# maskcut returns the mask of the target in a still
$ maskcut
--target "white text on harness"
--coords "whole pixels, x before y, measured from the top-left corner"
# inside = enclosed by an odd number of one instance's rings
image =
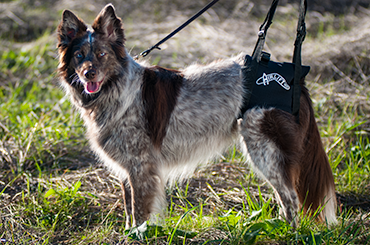
[[[289,85],[286,81],[284,77],[277,73],[272,73],[268,74],[264,73],[263,74],[259,79],[257,79],[256,83],[257,85],[261,85],[268,86],[271,81],[275,81],[286,90],[290,90],[290,86]]]

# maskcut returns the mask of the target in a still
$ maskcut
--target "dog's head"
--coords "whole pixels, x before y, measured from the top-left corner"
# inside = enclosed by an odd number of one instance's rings
[[[109,4],[105,6],[96,18],[92,26],[92,30],[89,30],[82,20],[68,10],[63,11],[62,20],[57,29],[59,58],[60,64],[58,69],[60,74],[66,82],[76,89],[81,93],[84,91],[88,94],[94,94],[98,93],[111,77],[118,74],[126,55],[124,44],[125,39],[121,19],[117,17],[113,6]]]

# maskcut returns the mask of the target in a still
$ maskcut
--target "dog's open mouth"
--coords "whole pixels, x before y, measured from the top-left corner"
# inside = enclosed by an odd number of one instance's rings
[[[90,94],[96,93],[100,91],[102,82],[104,81],[105,77],[105,75],[102,80],[100,82],[96,82],[90,81],[85,83],[85,91]]]
[[[101,82],[87,82],[85,88],[88,93],[95,93],[99,91],[100,90]]]

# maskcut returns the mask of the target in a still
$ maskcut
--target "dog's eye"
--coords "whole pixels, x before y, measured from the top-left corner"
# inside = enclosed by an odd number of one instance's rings
[[[101,57],[105,56],[107,54],[104,52],[100,52],[99,55]]]
[[[79,59],[83,58],[83,56],[81,52],[76,52],[75,55],[75,57]]]

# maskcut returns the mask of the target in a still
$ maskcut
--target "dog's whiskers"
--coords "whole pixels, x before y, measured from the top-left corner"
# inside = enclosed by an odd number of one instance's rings
[[[78,75],[76,73],[72,75],[71,76],[70,78],[72,78],[71,86],[72,85],[75,83],[80,82]],[[71,77],[73,76],[73,78]]]

